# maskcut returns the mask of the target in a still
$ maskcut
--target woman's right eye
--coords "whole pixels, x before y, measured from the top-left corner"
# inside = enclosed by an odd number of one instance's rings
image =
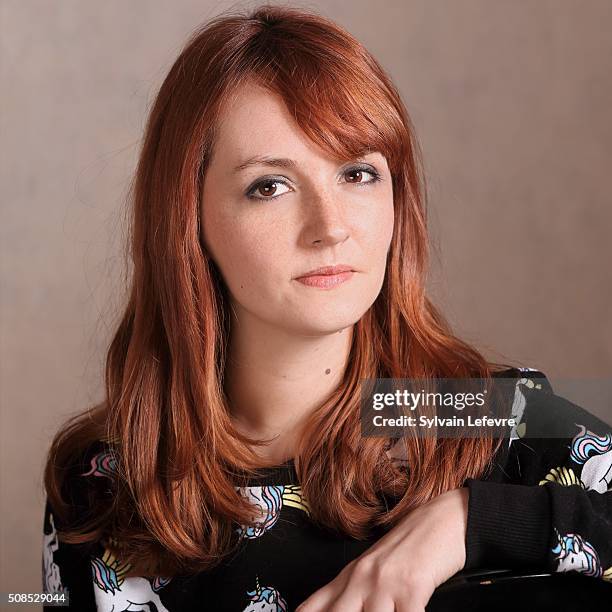
[[[290,190],[289,188],[284,192],[278,193],[278,186],[281,185],[286,187],[286,184],[278,179],[266,179],[256,183],[250,188],[247,190],[246,195],[249,199],[268,200],[274,199]]]

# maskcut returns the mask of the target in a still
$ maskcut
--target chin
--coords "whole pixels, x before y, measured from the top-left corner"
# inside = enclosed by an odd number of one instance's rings
[[[327,315],[323,311],[316,312],[312,312],[306,317],[292,326],[301,333],[312,335],[321,335],[337,333],[356,324],[367,309],[358,311],[353,306],[348,313],[338,309]]]

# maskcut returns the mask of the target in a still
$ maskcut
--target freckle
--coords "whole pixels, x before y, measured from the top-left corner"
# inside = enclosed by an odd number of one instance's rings
[[[331,370],[329,368],[325,370],[325,374],[327,375],[330,374]]]

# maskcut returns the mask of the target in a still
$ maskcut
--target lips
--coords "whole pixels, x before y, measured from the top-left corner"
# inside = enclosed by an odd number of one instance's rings
[[[352,278],[355,272],[352,266],[342,264],[332,266],[327,266],[316,269],[296,278],[298,282],[304,285],[321,289],[328,290],[340,285]]]
[[[338,265],[321,267],[310,271],[296,278],[305,278],[313,276],[328,276],[340,274],[346,272],[350,272],[354,271],[352,266],[347,265],[343,264]]]

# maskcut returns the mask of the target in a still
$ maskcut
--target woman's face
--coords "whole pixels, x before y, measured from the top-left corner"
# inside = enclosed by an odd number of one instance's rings
[[[291,333],[312,336],[338,331],[357,322],[375,300],[382,286],[393,228],[393,196],[390,172],[385,158],[377,151],[349,163],[332,159],[302,133],[280,98],[255,84],[241,86],[233,103],[223,110],[211,161],[204,178],[202,197],[202,241],[218,267],[227,286],[235,313],[240,318],[253,317]],[[348,280],[327,289],[302,283],[296,279],[317,267],[348,264],[354,271]]]

